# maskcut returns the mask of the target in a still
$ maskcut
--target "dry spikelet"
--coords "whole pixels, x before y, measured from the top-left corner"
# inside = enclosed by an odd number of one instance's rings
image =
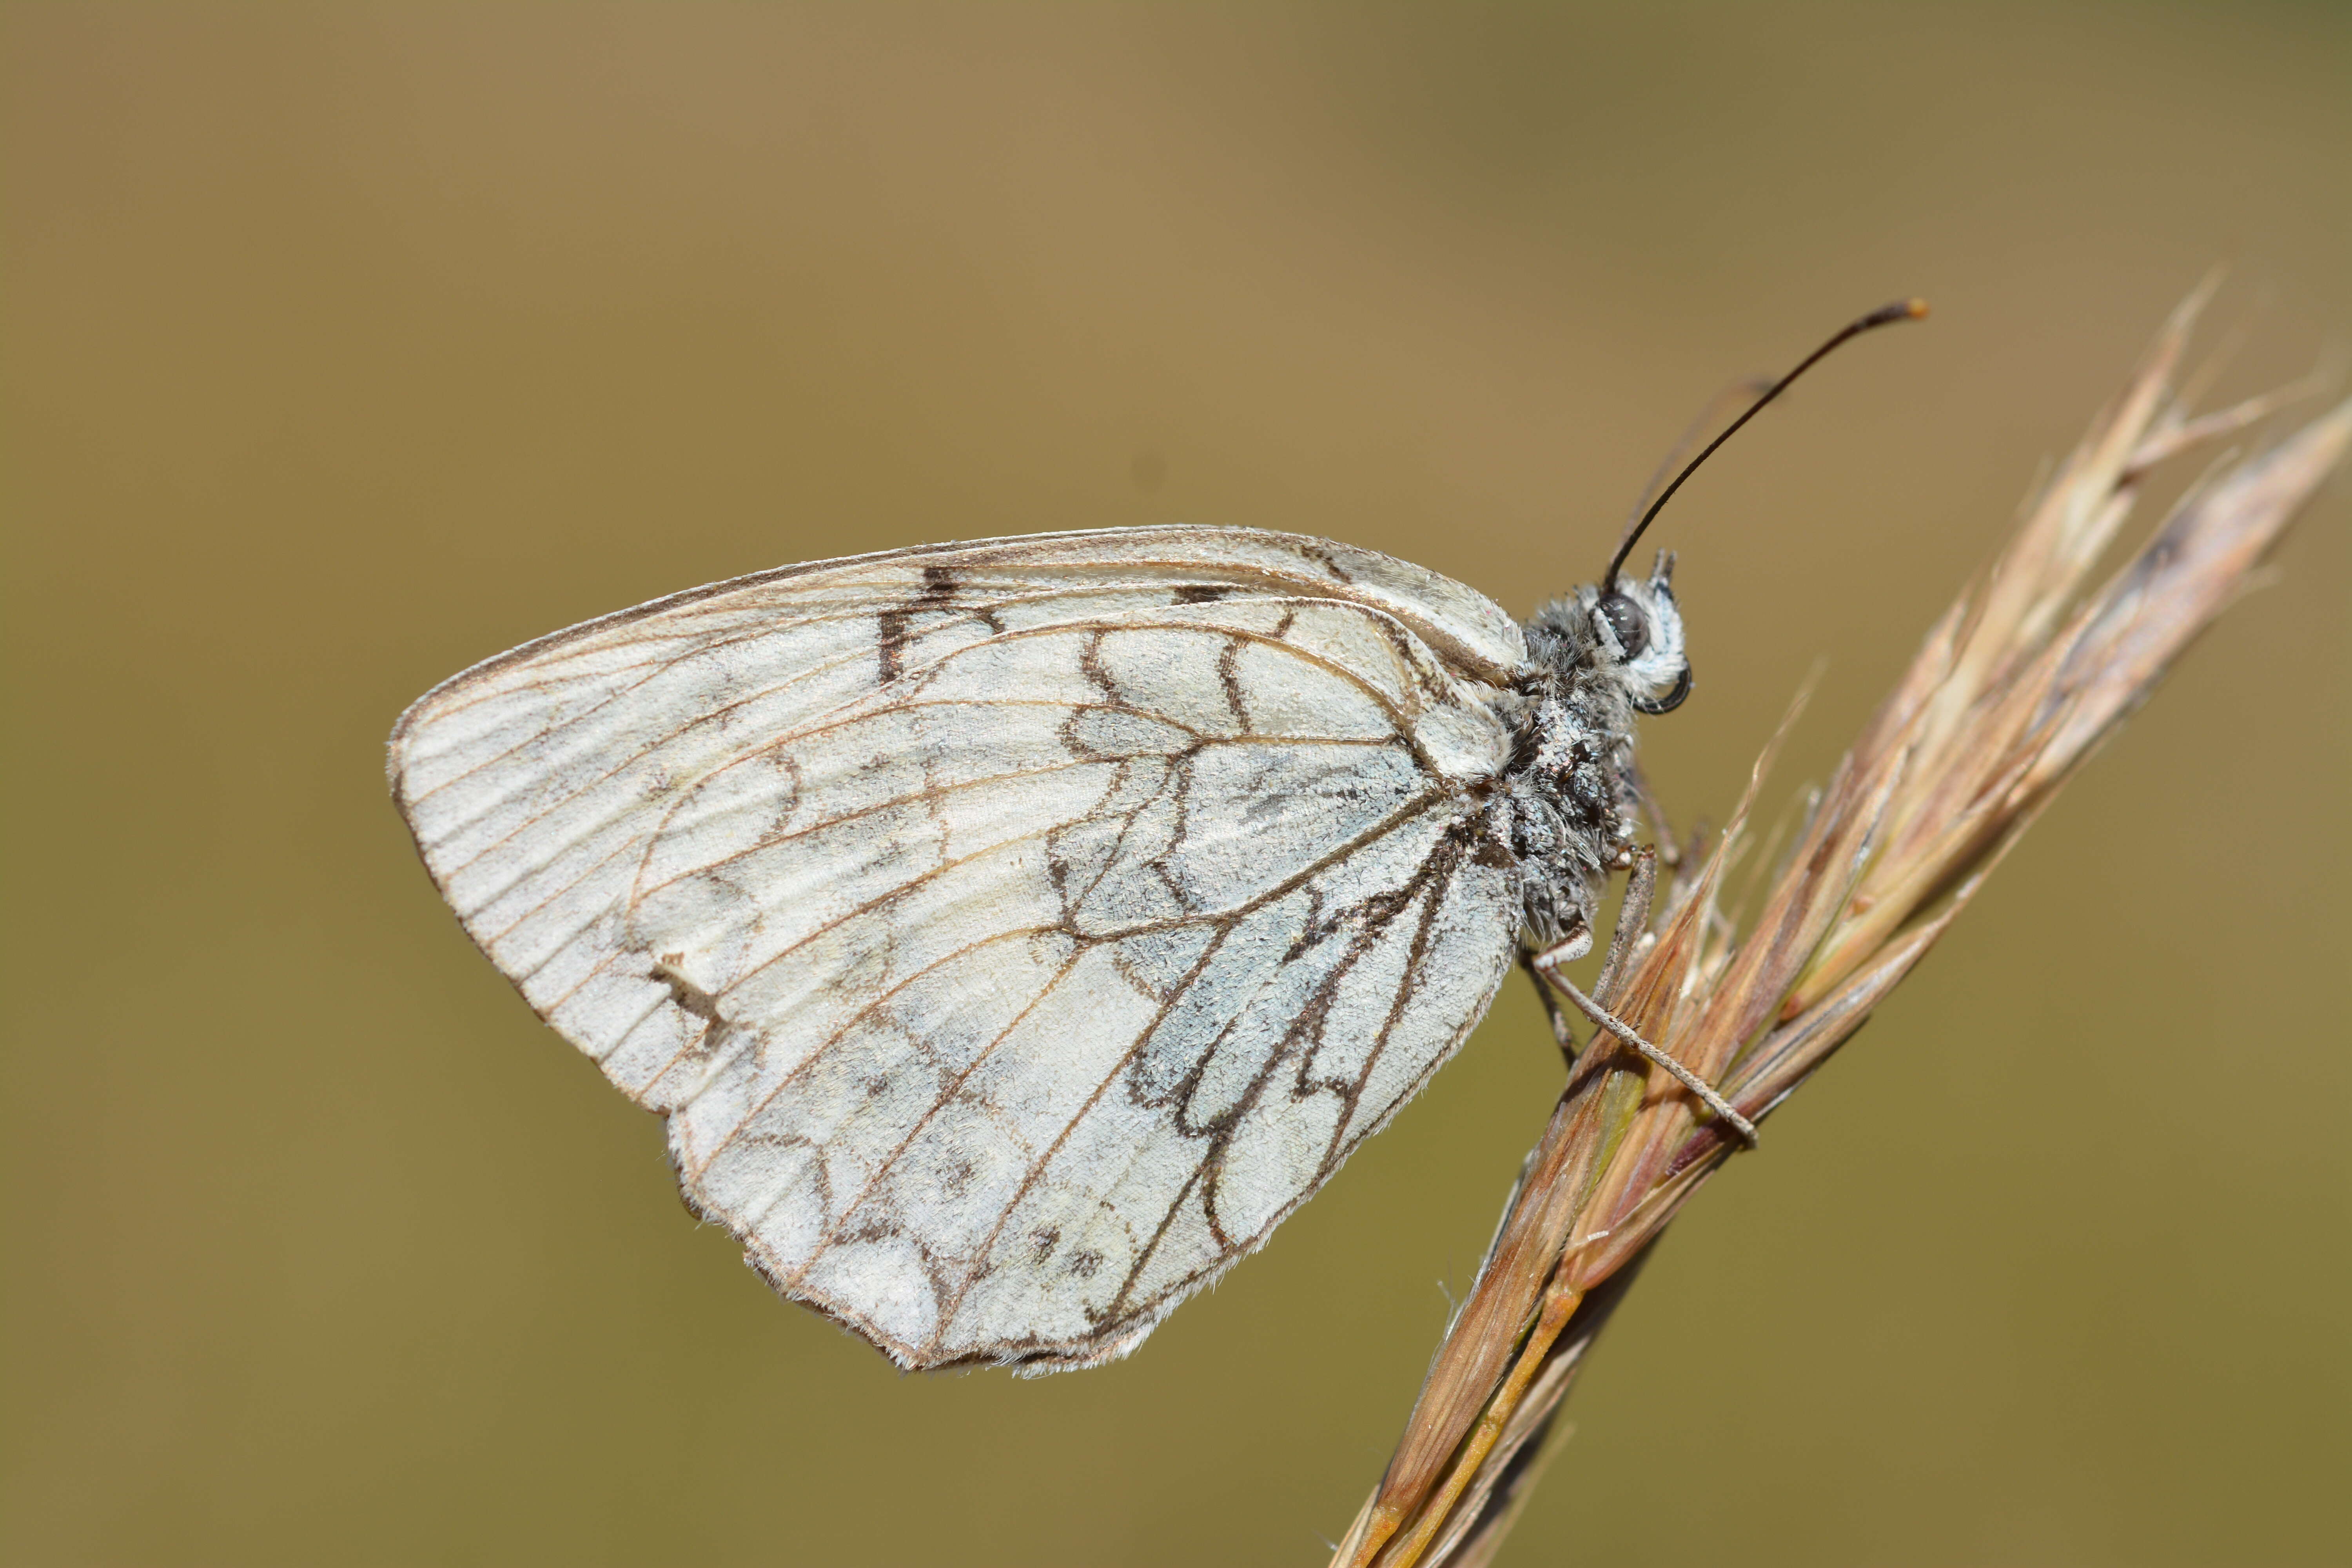
[[[2147,697],[2170,660],[2244,588],[2250,572],[2352,443],[2352,401],[2198,485],[2131,562],[2087,597],[2084,582],[2132,510],[2142,476],[2158,461],[2261,418],[2276,397],[2192,419],[2173,381],[2209,283],[2174,312],[2121,395],[2042,489],[2001,556],[1942,618],[1821,794],[1750,929],[1735,942],[1717,901],[1771,753],[1759,762],[1745,799],[1703,865],[1685,858],[1654,915],[1654,860],[1645,853],[1629,885],[1625,914],[1596,993],[1604,1005],[1718,1087],[1745,1115],[1760,1121],[1852,1034],[1969,903],[1983,879],[2105,734]],[[1465,1567],[1489,1562],[1529,1490],[1554,1415],[1587,1350],[1662,1228],[1736,1145],[1674,1082],[1604,1034],[1584,1051],[1523,1173],[1472,1290],[1450,1325],[1386,1473],[1333,1560],[1336,1568]]]

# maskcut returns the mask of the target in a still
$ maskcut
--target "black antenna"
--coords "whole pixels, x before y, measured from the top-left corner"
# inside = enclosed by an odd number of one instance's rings
[[[1916,298],[1886,305],[1855,321],[1840,330],[1761,394],[1755,402],[1685,466],[1630,529],[1612,557],[1600,586],[1603,594],[1612,591],[1622,566],[1644,531],[1687,479],[1736,432],[1815,363],[1845,342],[1865,331],[1902,321],[1924,318],[1929,311],[1925,301]]]

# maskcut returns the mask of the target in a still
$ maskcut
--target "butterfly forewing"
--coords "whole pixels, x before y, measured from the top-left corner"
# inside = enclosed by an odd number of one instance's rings
[[[1490,791],[1514,745],[1499,687],[1526,658],[1517,627],[1475,592],[1398,561],[1318,540],[1239,531],[1154,528],[940,546],[784,570],[677,596],[529,645],[444,684],[404,716],[392,741],[394,786],[428,867],[470,933],[539,1011],[637,1101],[669,1117],[669,1144],[688,1199],[742,1239],[761,1273],[915,1367],[982,1360],[1087,1365],[1130,1349],[1172,1305],[1255,1247],[1447,1058],[1492,998],[1521,917],[1517,868],[1497,843]]]

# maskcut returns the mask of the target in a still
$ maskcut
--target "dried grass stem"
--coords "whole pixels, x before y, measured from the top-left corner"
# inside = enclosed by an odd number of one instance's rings
[[[2352,401],[2340,405],[2258,456],[2223,463],[2194,487],[2129,563],[2087,595],[2084,584],[2133,510],[2143,478],[2158,463],[2270,415],[2288,393],[2192,417],[2176,387],[2179,363],[2210,284],[2176,310],[2118,399],[2041,489],[2000,557],[1940,620],[1823,789],[1743,938],[1719,912],[1720,891],[1773,754],[1768,748],[1729,826],[1706,858],[1683,856],[1658,898],[1654,860],[1641,858],[1595,998],[1714,1085],[1748,1119],[1760,1121],[1846,1040],[1968,905],[1987,875],[2102,739],[2149,693],[2168,665],[2235,596],[2300,508],[2352,446]],[[1544,1437],[1586,1352],[1664,1226],[1738,1143],[1726,1127],[1695,1116],[1692,1097],[1604,1031],[1582,1054],[1520,1179],[1473,1289],[1448,1329],[1387,1471],[1334,1558],[1335,1568],[1465,1568],[1491,1560],[1540,1468]]]

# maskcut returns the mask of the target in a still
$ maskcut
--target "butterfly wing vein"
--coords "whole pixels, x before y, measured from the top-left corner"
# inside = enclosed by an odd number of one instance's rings
[[[394,733],[394,787],[430,870],[476,941],[541,1014],[635,1100],[667,1117],[670,1151],[690,1204],[736,1234],[764,1277],[915,1367],[982,1361],[1083,1366],[1125,1352],[1181,1299],[1255,1247],[1453,1053],[1500,984],[1520,915],[1517,867],[1499,844],[1491,786],[1512,751],[1500,680],[1526,656],[1515,626],[1473,591],[1391,559],[1313,539],[1162,528],[931,547],[745,578],[580,626],[468,671],[423,699]]]

